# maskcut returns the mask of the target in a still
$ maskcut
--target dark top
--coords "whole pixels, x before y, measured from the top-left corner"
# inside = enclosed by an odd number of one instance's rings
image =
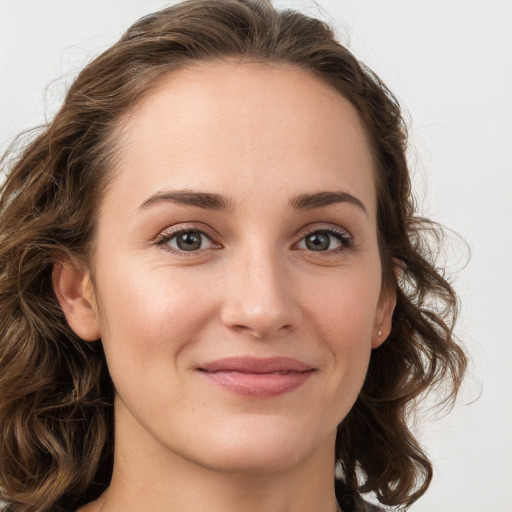
[[[337,500],[343,512],[385,512],[380,508],[375,506],[363,500],[359,494],[353,491],[349,490],[341,480],[335,480],[335,491]]]

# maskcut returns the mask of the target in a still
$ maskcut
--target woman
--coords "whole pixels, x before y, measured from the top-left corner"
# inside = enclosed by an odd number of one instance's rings
[[[457,296],[435,266],[428,245],[438,231],[431,223],[415,216],[405,155],[406,133],[397,102],[381,81],[336,41],[330,28],[297,12],[277,12],[267,3],[245,0],[191,0],[141,19],[115,45],[82,70],[53,121],[29,144],[14,163],[2,188],[0,261],[1,327],[0,358],[0,482],[11,511],[185,511],[331,511],[372,510],[359,495],[370,491],[384,505],[410,505],[424,493],[432,477],[432,466],[406,425],[412,403],[441,382],[450,387],[446,399],[454,399],[465,369],[465,356],[453,338]]]

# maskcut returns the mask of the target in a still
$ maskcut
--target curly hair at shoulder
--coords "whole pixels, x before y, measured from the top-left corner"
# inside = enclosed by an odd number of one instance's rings
[[[140,19],[111,47],[85,67],[73,83],[54,119],[41,129],[21,151],[11,150],[1,162],[6,178],[0,189],[0,495],[12,512],[72,510],[98,497],[109,484],[113,463],[113,388],[100,342],[84,343],[69,327],[52,288],[52,267],[59,253],[87,263],[93,247],[95,222],[104,189],[113,178],[112,168],[116,159],[115,131],[122,117],[157,86],[162,76],[196,62],[232,60],[287,65],[304,70],[330,86],[349,101],[359,114],[373,153],[377,186],[378,236],[384,286],[395,288],[397,297],[390,337],[377,349],[373,350],[366,379],[355,405],[337,429],[336,456],[347,488],[360,492],[374,492],[381,504],[408,506],[424,494],[432,478],[432,465],[408,426],[409,414],[416,401],[431,389],[444,389],[443,400],[450,404],[455,398],[465,372],[466,358],[453,332],[457,311],[457,297],[448,279],[434,262],[440,227],[416,214],[406,157],[407,131],[398,102],[381,80],[337,41],[333,29],[321,21],[291,10],[277,11],[269,3],[253,0],[189,0]]]

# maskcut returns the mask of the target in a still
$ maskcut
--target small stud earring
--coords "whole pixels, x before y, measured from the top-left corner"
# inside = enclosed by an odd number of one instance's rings
[[[379,338],[382,334],[382,330],[379,329],[378,334]]]

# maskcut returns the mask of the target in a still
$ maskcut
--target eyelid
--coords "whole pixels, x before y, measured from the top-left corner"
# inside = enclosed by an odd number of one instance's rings
[[[219,249],[223,247],[218,241],[219,237],[207,226],[202,223],[186,222],[171,226],[161,231],[152,239],[152,243],[172,253],[188,256],[197,255],[212,249]],[[338,225],[329,223],[314,223],[303,228],[298,232],[297,241],[292,244],[293,249],[306,237],[316,232],[323,232],[335,236],[340,240],[342,247],[325,251],[318,251],[318,254],[326,254],[353,249],[354,243],[354,237],[348,230]],[[209,239],[212,243],[212,247],[195,251],[182,251],[165,245],[173,237],[188,231],[196,231]]]
[[[222,245],[217,241],[218,237],[213,234],[203,223],[181,223],[165,229],[159,232],[156,237],[153,238],[152,243],[157,246],[169,252],[176,254],[188,256],[197,255],[209,250],[222,248]],[[184,251],[168,246],[167,243],[170,239],[177,236],[182,233],[190,232],[191,230],[199,233],[207,238],[211,241],[212,246],[205,249],[201,249],[194,251]]]
[[[316,224],[307,226],[300,231],[298,240],[292,245],[296,246],[306,237],[317,232],[323,232],[336,237],[341,241],[342,248],[333,249],[325,251],[318,251],[318,254],[335,252],[337,251],[351,249],[354,244],[354,237],[349,231],[335,224],[327,223],[329,224]]]

